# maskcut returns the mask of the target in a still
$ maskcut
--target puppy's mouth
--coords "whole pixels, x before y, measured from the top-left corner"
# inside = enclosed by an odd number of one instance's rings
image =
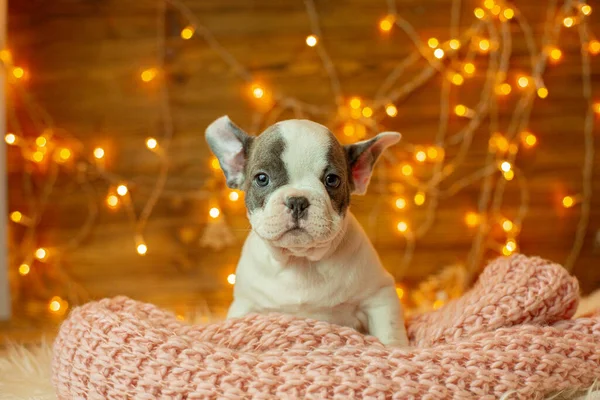
[[[298,225],[296,225],[284,232],[284,236],[285,234],[289,234],[293,236],[297,236],[303,233],[307,233],[306,229],[303,228]]]

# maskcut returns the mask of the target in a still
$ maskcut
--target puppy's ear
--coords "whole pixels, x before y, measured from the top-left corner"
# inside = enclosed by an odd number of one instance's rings
[[[209,125],[205,133],[207,142],[213,153],[217,158],[221,167],[225,175],[227,184],[230,188],[237,189],[241,188],[244,181],[244,174],[249,150],[253,137],[247,134],[230,120],[228,116],[222,116]]]
[[[365,194],[367,188],[370,180],[374,165],[383,151],[388,147],[397,143],[401,139],[401,134],[396,132],[383,132],[371,139],[353,144],[344,146],[348,158],[350,170],[353,182],[353,193],[361,195]]]

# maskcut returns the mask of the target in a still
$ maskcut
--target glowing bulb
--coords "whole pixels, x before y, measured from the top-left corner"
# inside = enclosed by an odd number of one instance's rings
[[[395,17],[392,15],[388,15],[380,21],[379,26],[380,30],[384,32],[389,32],[392,28],[395,21]]]
[[[373,114],[373,110],[369,107],[364,107],[362,111],[362,115],[366,118],[368,118],[372,116]]]
[[[517,80],[517,82],[518,86],[522,88],[527,88],[525,87],[529,86],[529,78],[525,76],[520,76]]]
[[[513,9],[509,8],[506,8],[503,12],[503,16],[508,20],[512,19],[513,18],[515,14]]]
[[[9,133],[5,135],[5,142],[10,145],[12,145],[16,143],[16,137],[13,133]]]
[[[362,113],[360,109],[352,109],[351,112],[351,117],[355,119],[357,119],[361,118],[362,114]]]
[[[512,170],[508,170],[510,171],[503,172],[503,174],[504,178],[508,181],[511,181],[514,177],[514,171]]]
[[[415,153],[415,159],[420,162],[424,162],[426,159],[426,155],[425,151],[420,150]]]
[[[349,123],[348,123],[344,125],[343,130],[344,135],[348,136],[349,137],[354,135],[355,131],[354,125]]]
[[[497,16],[501,13],[501,9],[500,5],[494,5],[494,7],[490,10],[492,14]]]
[[[60,297],[56,296],[54,297],[53,297],[49,303],[48,307],[51,312],[56,313],[60,311],[62,307],[61,303],[62,301],[62,299]]]
[[[396,292],[399,299],[402,299],[404,295],[404,290],[402,288],[398,287],[395,288]]]
[[[434,160],[438,157],[439,153],[438,149],[436,147],[432,146],[431,146],[427,148],[427,157],[433,160]]]
[[[157,148],[158,144],[157,140],[155,138],[151,138],[151,137],[146,139],[146,147],[151,150],[153,150]]]
[[[12,71],[14,77],[18,79],[20,79],[24,77],[24,73],[25,73],[24,69],[20,67],[14,67]]]
[[[510,220],[506,219],[502,222],[502,227],[505,232],[509,232],[513,229],[514,225]]]
[[[136,245],[136,250],[139,255],[144,255],[146,254],[148,249],[146,244],[144,243],[140,243]]]
[[[314,35],[308,35],[306,39],[306,44],[310,47],[315,47],[318,41],[316,36]]]
[[[219,208],[214,207],[210,209],[209,212],[210,217],[214,219],[218,218],[220,214],[220,212]]]
[[[449,44],[449,47],[454,50],[458,50],[461,46],[461,44],[459,40],[457,39],[451,39],[448,44]]]
[[[359,109],[361,106],[361,99],[357,97],[352,97],[349,103],[351,108],[354,109]]]
[[[404,209],[406,207],[407,203],[405,199],[401,197],[400,197],[396,199],[395,204],[396,208],[400,209]]]
[[[479,48],[482,52],[486,52],[489,51],[490,47],[490,41],[487,39],[481,39],[478,44]]]
[[[158,72],[156,68],[150,68],[145,70],[141,73],[141,77],[142,81],[146,82],[146,83],[151,81],[157,76]]]
[[[502,162],[500,167],[503,172],[507,172],[511,170],[512,167],[510,163],[506,161],[505,161],[503,162]]]
[[[437,47],[439,44],[438,38],[432,37],[428,39],[428,46],[433,49]]]
[[[236,191],[231,191],[228,196],[229,200],[233,202],[235,202],[239,200],[239,193],[235,192]]]
[[[521,139],[525,147],[530,148],[536,145],[537,141],[537,140],[536,136],[529,132],[523,132],[521,135]]]
[[[404,176],[408,176],[412,175],[413,171],[413,170],[412,166],[408,164],[404,164],[401,169],[401,171]]]
[[[594,103],[592,107],[593,107],[593,111],[597,114],[600,114],[600,102],[596,102],[598,103]]]
[[[390,104],[386,106],[386,114],[391,117],[395,117],[396,116],[398,112],[396,106],[392,104]]]
[[[25,276],[25,275],[29,274],[30,270],[30,266],[28,264],[24,263],[19,266],[18,271],[21,276]]]
[[[186,27],[181,31],[181,37],[185,40],[191,39],[194,34],[194,28],[190,26]]]
[[[20,223],[23,219],[23,215],[22,213],[18,211],[15,211],[10,214],[10,218],[13,222],[18,223]]]
[[[488,9],[492,9],[494,7],[495,3],[493,0],[485,0],[484,3],[484,7],[486,7]]]
[[[569,28],[573,26],[575,21],[574,18],[570,17],[565,17],[563,20],[563,25],[568,28]]]
[[[120,196],[124,196],[128,193],[128,189],[126,185],[122,184],[117,187],[117,192]]]
[[[539,98],[543,99],[547,97],[549,93],[547,88],[543,87],[542,87],[537,90],[537,94]]]
[[[565,208],[569,208],[573,207],[575,203],[575,199],[571,196],[565,196],[562,201],[562,203]]]
[[[508,240],[505,245],[506,249],[511,252],[511,253],[515,251],[517,246],[515,241],[511,239],[512,240]]]
[[[560,49],[556,48],[552,48],[549,53],[549,55],[552,61],[556,63],[557,62],[562,58],[562,52]]]
[[[41,261],[43,261],[47,258],[48,254],[47,250],[44,248],[41,247],[37,249],[36,250],[34,254],[35,258]]]
[[[112,194],[108,196],[107,195],[106,202],[107,206],[112,209],[116,208],[118,206],[119,202],[119,201],[118,197]]]
[[[234,274],[229,274],[227,278],[227,282],[232,285],[234,285],[236,281],[236,275]]]
[[[467,107],[461,104],[458,105],[454,107],[456,108],[454,110],[456,115],[459,116],[466,116],[467,114]]]
[[[263,97],[265,93],[264,89],[259,85],[258,84],[254,84],[251,89],[252,91],[252,95],[257,99],[259,99]]]
[[[511,93],[512,89],[511,85],[507,83],[503,83],[497,86],[496,87],[496,94],[501,95],[507,95]]]
[[[586,4],[583,4],[580,9],[582,13],[583,14],[587,16],[590,15],[592,11],[592,7]]]
[[[59,161],[67,161],[71,156],[71,151],[67,148],[61,148],[58,154]]]
[[[32,154],[32,158],[34,162],[39,163],[43,161],[44,157],[44,153],[40,151],[37,151]]]
[[[105,156],[105,152],[103,148],[99,147],[98,147],[93,150],[93,154],[96,159],[101,159]]]
[[[597,55],[600,54],[600,41],[596,40],[590,40],[588,44],[588,49],[589,53],[593,55]]]
[[[47,140],[44,136],[40,136],[36,138],[35,142],[38,147],[42,147],[46,146],[47,142]]]
[[[425,201],[425,195],[423,192],[419,192],[415,194],[414,199],[414,203],[418,206],[423,205]]]
[[[406,222],[402,221],[400,221],[397,225],[397,230],[400,232],[406,232],[408,230],[408,226]]]
[[[442,59],[444,57],[445,53],[443,49],[439,48],[436,48],[434,52],[434,56],[438,59]]]
[[[8,63],[12,63],[12,56],[11,52],[7,49],[2,49],[4,50],[0,50],[0,61],[6,64]]]
[[[464,63],[463,69],[465,73],[466,74],[470,76],[473,75],[476,69],[474,64],[472,63],[466,63],[465,65]]]
[[[473,212],[468,212],[465,217],[465,222],[469,227],[473,227],[477,226],[480,222],[481,218],[480,217],[477,213]]]
[[[483,9],[479,8],[475,8],[474,11],[474,15],[479,19],[483,19],[485,16],[485,11]]]
[[[452,83],[458,86],[462,85],[464,81],[464,79],[462,75],[457,73],[454,73],[451,79]]]

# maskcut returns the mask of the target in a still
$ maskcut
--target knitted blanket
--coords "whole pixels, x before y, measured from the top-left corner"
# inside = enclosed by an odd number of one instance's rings
[[[188,399],[221,398],[349,399],[353,398],[394,399],[494,399],[509,394],[509,398],[540,398],[551,392],[588,387],[600,378],[600,314],[571,321],[578,299],[578,284],[561,266],[536,258],[515,255],[492,262],[484,271],[475,286],[461,298],[441,308],[408,321],[408,332],[413,347],[406,349],[385,348],[376,338],[362,335],[352,329],[321,322],[282,315],[254,315],[205,326],[193,326],[180,322],[169,312],[123,297],[102,300],[74,309],[62,326],[54,345],[53,380],[59,399],[146,399],[165,398]]]

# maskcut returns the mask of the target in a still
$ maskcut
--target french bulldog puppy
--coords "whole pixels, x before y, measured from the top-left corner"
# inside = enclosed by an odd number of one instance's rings
[[[224,115],[206,129],[206,140],[224,172],[228,187],[245,191],[245,202],[252,229],[245,242],[237,268],[233,302],[228,310],[228,318],[240,317],[250,313],[284,313],[350,327],[377,337],[383,344],[398,347],[408,346],[401,305],[396,293],[393,277],[384,269],[376,252],[362,228],[349,210],[351,194],[365,194],[374,165],[383,151],[400,140],[401,134],[390,132],[381,133],[371,139],[343,147],[326,127],[308,120],[287,120],[276,123],[256,137],[248,135]]]

